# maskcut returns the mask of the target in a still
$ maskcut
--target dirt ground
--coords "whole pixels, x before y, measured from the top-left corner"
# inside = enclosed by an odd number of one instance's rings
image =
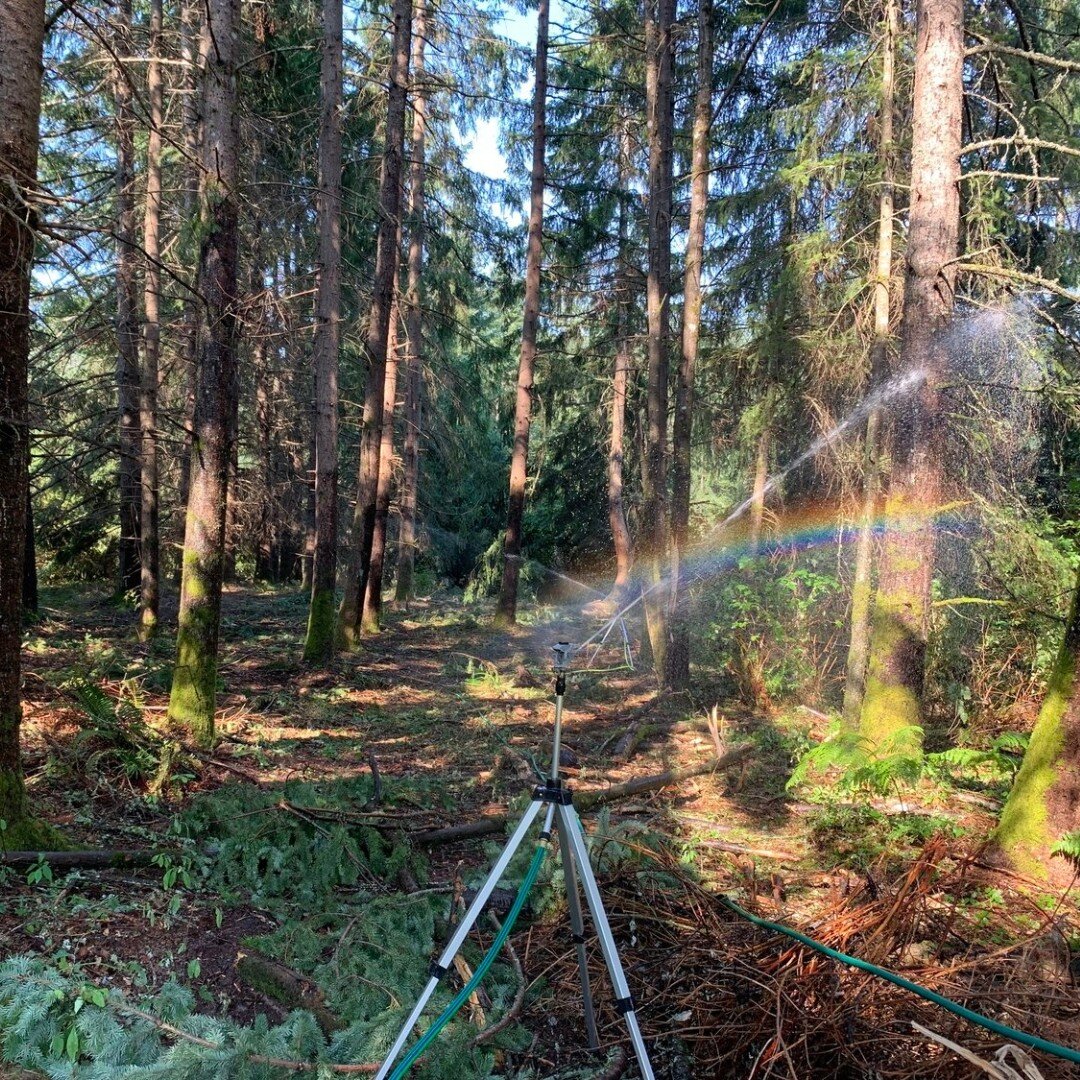
[[[750,744],[750,754],[734,766],[612,803],[611,820],[640,828],[644,848],[665,837],[661,860],[680,885],[660,891],[625,868],[600,877],[645,1031],[668,1077],[975,1076],[989,1071],[911,1030],[913,1019],[988,1061],[1004,1041],[864,974],[853,973],[733,917],[716,899],[727,893],[759,915],[800,928],[985,1010],[1012,1026],[1080,1046],[1075,987],[1075,910],[980,862],[979,844],[993,821],[991,800],[927,789],[879,807],[872,828],[894,828],[894,850],[860,852],[863,810],[832,807],[832,817],[786,790],[798,741],[823,733],[825,718],[806,709],[764,716],[726,698],[723,673],[702,673],[690,694],[659,700],[649,672],[622,668],[614,647],[591,658],[594,670],[571,675],[565,714],[565,773],[577,791],[594,791],[709,760],[735,746]],[[261,790],[379,775],[384,785],[413,784],[417,795],[394,804],[404,835],[504,814],[548,760],[553,709],[549,646],[557,639],[583,640],[593,628],[579,617],[539,618],[509,634],[493,632],[484,613],[445,596],[389,613],[385,631],[323,673],[308,670],[298,660],[307,607],[299,593],[232,586],[224,598],[218,748],[197,760],[159,798],[148,797],[146,779],[123,781],[123,762],[106,755],[88,766],[81,742],[86,707],[70,691],[71,678],[94,682],[111,698],[135,701],[152,729],[163,722],[171,641],[138,644],[131,615],[98,589],[45,593],[41,620],[28,635],[25,657],[27,770],[34,807],[79,846],[145,850],[162,846],[176,809],[227,783]],[[278,1023],[289,1009],[242,978],[236,966],[244,941],[272,930],[273,918],[254,904],[226,902],[202,889],[164,888],[160,867],[127,866],[35,880],[33,872],[8,873],[0,893],[0,956],[26,952],[80,965],[94,980],[138,998],[175,976],[190,985],[202,1008],[249,1024],[261,1013]],[[546,1076],[587,1060],[568,928],[541,921],[522,925],[511,940],[526,980],[557,987],[556,1004],[524,997],[517,1019],[534,1037],[508,1064]],[[486,858],[482,841],[431,846],[427,888],[448,888]],[[610,1047],[625,1036],[593,948],[602,1043]],[[1049,1055],[1034,1052],[1030,1061],[1046,1080],[1080,1073]]]

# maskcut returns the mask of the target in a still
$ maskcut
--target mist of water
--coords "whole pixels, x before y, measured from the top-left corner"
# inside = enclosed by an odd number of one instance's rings
[[[926,369],[918,368],[900,374],[866,396],[846,417],[816,439],[804,452],[767,480],[762,492],[763,498],[783,484],[790,474],[840,440],[854,427],[863,423],[870,414],[915,391],[927,379]],[[606,639],[614,625],[621,623],[630,612],[652,594],[671,586],[671,578],[669,574],[642,590],[581,644],[581,650]],[[730,513],[707,532],[697,546],[708,545],[717,534],[722,534],[748,511],[754,502],[754,496],[750,496],[734,508]],[[704,568],[693,576],[698,579],[710,572],[709,568]]]

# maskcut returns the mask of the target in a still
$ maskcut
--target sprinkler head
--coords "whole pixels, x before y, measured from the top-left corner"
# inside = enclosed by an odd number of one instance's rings
[[[558,642],[551,646],[554,656],[554,667],[556,671],[561,671],[566,669],[569,665],[573,651],[573,646],[567,642]]]

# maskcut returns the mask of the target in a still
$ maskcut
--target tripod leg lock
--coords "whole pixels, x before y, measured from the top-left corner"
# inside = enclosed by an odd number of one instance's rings
[[[582,945],[586,943],[586,938],[584,934],[572,933],[571,938],[572,942],[577,945]]]
[[[433,961],[429,967],[428,973],[430,977],[440,981],[443,979],[448,972],[448,968],[441,965],[436,961]]]
[[[635,1005],[632,996],[628,995],[625,997],[614,1000],[614,1004],[616,1011],[620,1016],[624,1016],[635,1011]]]

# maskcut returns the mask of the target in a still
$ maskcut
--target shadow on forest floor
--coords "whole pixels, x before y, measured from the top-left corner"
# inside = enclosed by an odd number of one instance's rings
[[[290,872],[315,877],[331,831],[341,826],[359,847],[351,860],[388,860],[394,882],[415,889],[409,860],[394,862],[403,834],[518,812],[537,770],[547,768],[552,725],[550,644],[589,633],[582,620],[539,613],[509,634],[493,631],[487,612],[445,595],[387,612],[385,631],[321,672],[299,662],[307,599],[300,592],[232,586],[224,596],[217,747],[160,799],[148,798],[147,777],[114,756],[88,762],[81,740],[87,724],[72,686],[89,682],[158,729],[165,717],[173,642],[168,634],[148,646],[135,641],[133,612],[113,604],[102,590],[45,590],[41,618],[26,638],[25,748],[32,799],[41,813],[86,847],[143,848],[161,845],[174,818],[199,822],[196,840],[217,853],[201,866],[209,884],[165,888],[160,870],[88,871],[45,888],[11,877],[0,908],[0,952],[66,956],[92,979],[144,995],[177,975],[193,989],[199,1008],[248,1023],[261,1012],[280,1022],[288,1008],[238,974],[237,955],[258,941],[311,974],[330,1003],[347,1011],[345,993],[361,976],[342,962],[340,940],[329,954],[303,957],[296,937],[280,938]],[[692,693],[658,699],[650,672],[614,669],[571,675],[565,714],[566,775],[577,791],[596,790],[711,759],[717,746],[703,719],[717,705],[725,744],[751,743],[751,754],[738,766],[621,800],[586,824],[648,848],[657,843],[706,891],[732,891],[794,922],[814,917],[865,886],[878,891],[891,870],[823,859],[812,819],[817,811],[787,793],[796,736],[789,724],[719,697],[723,682],[715,673],[697,672]],[[692,940],[693,893],[663,916],[674,938],[644,932],[640,879],[609,870],[615,920],[634,980],[667,957],[674,969],[703,972],[726,948]],[[492,851],[491,842],[435,846],[413,867],[435,890],[458,891],[481,871]],[[568,955],[539,922],[516,937],[528,977],[567,978]],[[521,1018],[546,1046],[557,1014],[558,1038],[568,1047],[581,1046],[573,992],[556,1007],[529,999]],[[307,830],[280,867],[248,881],[240,872],[245,850],[284,830]],[[673,1039],[677,1004],[651,983],[643,1016],[647,1031]],[[725,1057],[707,1051],[715,1035],[687,1030],[678,1036],[694,1046],[699,1076],[744,1074],[702,1064]],[[359,888],[384,896],[387,885],[347,874],[326,887],[346,905]],[[353,933],[353,923],[322,916],[316,938]],[[970,808],[963,827],[978,835],[989,820]],[[619,1038],[619,1017],[604,1013],[605,1038]],[[541,1050],[520,1060],[552,1075]],[[199,816],[199,807],[225,806],[218,821]],[[238,877],[222,879],[234,843]],[[802,1076],[850,1075],[814,1066]],[[631,732],[640,737],[629,753],[617,753]],[[922,841],[907,841],[907,858],[916,858]],[[547,969],[528,959],[536,932],[536,949]],[[758,1000],[749,984],[735,994]],[[250,816],[251,834],[234,831]],[[753,945],[742,929],[738,949]]]

